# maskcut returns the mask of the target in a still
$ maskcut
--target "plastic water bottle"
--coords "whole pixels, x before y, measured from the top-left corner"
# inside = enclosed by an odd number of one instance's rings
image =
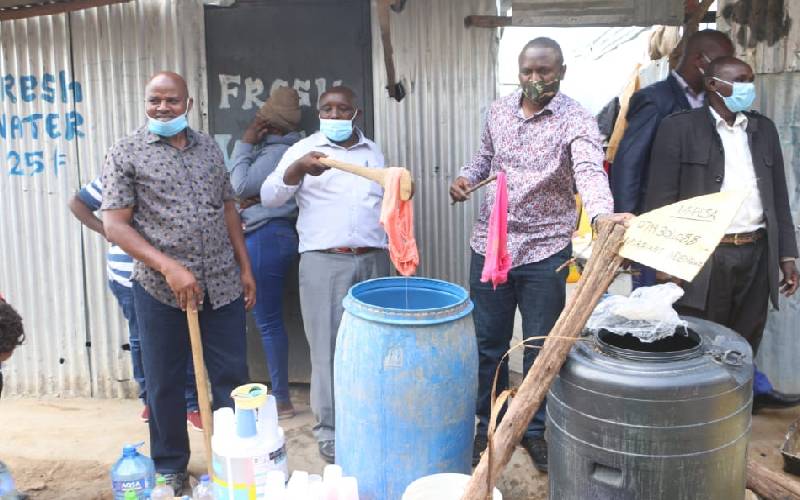
[[[148,457],[141,454],[136,450],[144,443],[139,443],[135,445],[126,445],[123,449],[122,455],[112,467],[111,476],[114,500],[125,500],[125,494],[127,490],[133,490],[137,496],[137,500],[147,500],[154,486],[154,478],[155,474],[153,461]]]
[[[174,492],[172,488],[166,484],[166,479],[162,476],[159,475],[156,480],[156,486],[152,491],[150,495],[150,500],[173,500],[174,496]]]
[[[4,499],[8,498],[13,500],[18,498],[18,493],[16,489],[14,481],[9,470],[2,461],[0,464],[0,499]]]
[[[214,500],[213,492],[213,488],[210,480],[208,475],[202,475],[199,483],[198,483],[193,490],[192,500]]]

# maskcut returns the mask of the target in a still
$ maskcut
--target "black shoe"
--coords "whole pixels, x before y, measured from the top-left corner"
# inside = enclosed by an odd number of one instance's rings
[[[327,463],[333,464],[335,461],[335,440],[326,440],[324,441],[320,441],[318,444],[320,454]]]
[[[479,434],[475,436],[474,441],[473,451],[472,458],[472,463],[473,467],[477,466],[481,460],[481,456],[483,452],[487,448],[488,442],[487,436]]]
[[[524,438],[521,443],[524,448],[532,459],[535,468],[540,472],[547,473],[548,469],[548,457],[547,444],[544,438]]]
[[[755,395],[753,399],[752,411],[753,415],[763,409],[779,409],[788,408],[800,405],[800,395],[788,395],[772,390],[771,392]]]

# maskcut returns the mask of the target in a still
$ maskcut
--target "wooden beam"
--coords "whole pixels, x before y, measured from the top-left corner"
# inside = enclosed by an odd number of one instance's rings
[[[118,3],[126,3],[132,0],[74,0],[69,2],[52,3],[0,10],[0,21],[20,19],[57,14]]]
[[[716,19],[717,11],[707,11],[704,15],[699,22],[705,24],[716,23]],[[691,14],[687,13],[685,17],[684,22],[689,22],[691,19]]]
[[[512,17],[508,16],[473,15],[465,16],[464,23],[465,27],[494,28],[512,26]]]

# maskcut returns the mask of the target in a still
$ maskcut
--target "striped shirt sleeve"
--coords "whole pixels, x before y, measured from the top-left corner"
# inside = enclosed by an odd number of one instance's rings
[[[77,194],[78,198],[93,211],[99,210],[101,208],[102,200],[102,181],[100,177],[97,177],[89,183],[84,186]]]

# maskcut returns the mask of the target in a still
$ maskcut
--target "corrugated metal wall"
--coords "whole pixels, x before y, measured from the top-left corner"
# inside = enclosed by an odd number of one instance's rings
[[[800,167],[800,83],[800,72],[786,72],[777,74],[761,74],[756,77],[758,95],[757,108],[764,114],[774,120],[779,133],[783,151],[785,169],[795,227],[796,238],[800,241]],[[770,312],[763,340],[756,360],[759,368],[766,372],[775,387],[779,390],[787,393],[800,394],[800,376],[797,371],[800,364],[800,343],[797,338],[800,322],[800,294],[787,299],[781,295],[780,310]]]
[[[375,139],[382,148],[389,164],[409,167],[416,181],[415,218],[421,266],[417,273],[466,285],[468,276],[469,250],[468,242],[479,196],[474,196],[469,203],[450,206],[448,189],[461,167],[477,149],[484,113],[496,94],[496,63],[498,43],[495,30],[482,28],[464,28],[463,18],[471,14],[495,14],[495,2],[490,0],[431,0],[408,2],[402,13],[391,13],[391,32],[397,73],[404,83],[408,95],[400,104],[388,98],[380,35],[373,0],[373,71]]]
[[[67,139],[65,123],[76,104],[68,87],[72,77],[68,15],[0,22],[0,75],[3,79],[0,122],[0,254],[0,290],[25,318],[25,327],[28,332],[27,342],[3,368],[9,393],[36,395],[49,393],[82,397],[89,394],[89,364],[85,346],[85,316],[81,266],[81,240],[67,213],[66,202],[73,189],[78,160],[75,137]]]
[[[84,121],[80,129],[85,135],[73,141],[42,141],[48,162],[51,148],[67,151],[66,162],[57,177],[51,174],[14,178],[4,171],[0,184],[3,213],[19,215],[1,219],[3,255],[0,259],[0,288],[24,316],[28,340],[4,369],[10,394],[112,397],[135,395],[128,352],[121,347],[127,344],[127,330],[118,307],[106,286],[105,259],[106,243],[100,236],[80,227],[65,205],[73,192],[100,173],[105,152],[115,141],[144,123],[144,84],[155,71],[170,69],[186,76],[196,104],[189,120],[196,127],[207,129],[204,26],[201,0],[138,0],[140,1],[21,21],[0,23],[3,47],[1,74],[55,73],[64,69],[80,84],[81,98],[58,107],[48,104],[40,113],[76,111]],[[7,100],[1,102],[6,113],[23,114],[24,106],[9,107]],[[40,146],[18,143],[20,151]],[[2,157],[7,155],[5,147],[16,144],[6,139]]]
[[[775,122],[781,141],[790,200],[797,236],[800,241],[800,136],[800,29],[797,22],[800,17],[800,0],[789,0],[774,2],[763,2],[759,0],[719,0],[718,28],[729,33],[735,42],[738,56],[748,61],[757,73],[756,80],[758,96],[755,107]],[[800,394],[800,377],[797,369],[800,358],[800,343],[797,336],[800,319],[800,294],[788,299],[781,297],[780,310],[770,312],[764,338],[756,361],[760,369],[766,372],[775,387],[783,392]],[[787,16],[794,21],[787,24]]]

